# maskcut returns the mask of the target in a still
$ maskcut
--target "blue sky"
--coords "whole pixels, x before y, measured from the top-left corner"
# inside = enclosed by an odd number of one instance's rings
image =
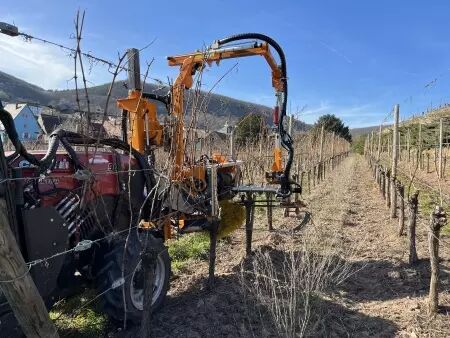
[[[396,102],[400,104],[402,119],[431,107],[450,101],[450,26],[448,22],[449,1],[359,1],[355,0],[323,1],[233,1],[201,0],[193,1],[135,1],[131,3],[120,1],[46,1],[30,0],[10,2],[0,10],[0,21],[14,22],[24,32],[72,46],[73,22],[77,9],[86,9],[86,19],[83,49],[105,58],[115,59],[118,52],[130,47],[143,47],[155,38],[155,42],[141,54],[142,61],[154,59],[150,76],[162,79],[176,76],[177,72],[166,65],[165,56],[201,48],[218,38],[241,32],[262,32],[275,38],[286,51],[290,91],[289,101],[293,112],[301,110],[300,119],[312,124],[321,114],[334,113],[352,127],[366,126],[380,123]],[[48,89],[73,87],[72,83],[67,81],[73,74],[72,61],[62,50],[35,42],[25,43],[19,38],[0,37],[0,70],[4,71]],[[262,58],[239,59],[237,66],[215,87],[215,92],[271,106],[274,102],[269,70]],[[228,61],[209,69],[205,78],[204,89],[208,90],[222,75],[235,65],[236,61]],[[96,65],[89,76],[91,83],[99,84],[109,81],[110,75],[105,67]]]

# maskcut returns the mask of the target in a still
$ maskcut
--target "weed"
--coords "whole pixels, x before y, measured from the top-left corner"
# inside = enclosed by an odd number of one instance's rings
[[[107,328],[109,322],[107,316],[99,311],[94,304],[87,306],[78,312],[77,310],[96,295],[94,290],[88,290],[79,295],[65,299],[55,304],[50,313],[50,318],[54,321],[59,333],[61,337],[77,337],[86,338],[102,336]]]
[[[177,240],[173,240],[168,243],[168,248],[170,256],[172,259],[172,269],[174,273],[178,273],[186,266],[188,262],[198,260],[203,260],[208,258],[209,248],[209,238],[208,234],[204,233],[193,233],[184,235]]]

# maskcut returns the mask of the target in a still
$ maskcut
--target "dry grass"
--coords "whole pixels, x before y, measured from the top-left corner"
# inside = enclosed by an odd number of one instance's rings
[[[268,315],[279,336],[284,337],[301,337],[318,334],[324,327],[323,322],[322,299],[330,291],[341,284],[356,271],[351,262],[351,257],[355,256],[355,246],[348,246],[344,247],[338,234],[324,234],[312,228],[302,233],[301,237],[297,239],[292,238],[283,250],[277,251],[263,247],[256,251],[249,266],[242,265],[240,281],[246,298],[255,300],[255,307],[258,311],[262,311],[261,316]]]

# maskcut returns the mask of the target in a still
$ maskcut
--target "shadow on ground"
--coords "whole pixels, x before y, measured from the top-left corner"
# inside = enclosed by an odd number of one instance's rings
[[[242,264],[246,268],[250,266],[252,257],[241,260],[241,264],[234,266],[231,273],[217,276],[214,290],[209,290],[205,287],[206,277],[198,277],[189,281],[189,285],[184,292],[168,297],[164,307],[153,317],[153,337],[279,337],[280,334],[272,318],[264,307],[256,305],[256,301],[250,293],[244,292],[239,279]],[[393,337],[398,330],[397,326],[391,321],[376,317],[372,317],[348,309],[336,301],[317,297],[314,301],[313,308],[320,314],[321,320],[310,328],[310,335],[316,337],[372,337],[376,336]],[[351,294],[354,290],[357,294],[361,290],[365,296],[364,281],[359,289],[356,274],[354,280],[343,286],[349,289],[345,291],[349,297],[359,297]],[[275,262],[284,260],[286,252],[268,247],[263,247]],[[137,327],[125,332],[117,333],[116,337],[135,337],[139,331]],[[370,277],[362,270],[364,280]],[[365,289],[370,289],[368,284]]]
[[[344,291],[346,297],[354,301],[376,301],[393,300],[399,298],[422,296],[427,295],[429,288],[430,274],[429,261],[424,259],[412,266],[402,262],[396,264],[385,260],[370,260],[357,262],[353,264],[354,269],[359,271],[355,274],[351,276],[340,286],[340,290]],[[447,270],[441,269],[440,278],[442,291],[446,290],[450,290],[450,275]]]

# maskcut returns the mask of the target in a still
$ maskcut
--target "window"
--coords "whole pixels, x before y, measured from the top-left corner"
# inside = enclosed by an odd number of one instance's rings
[[[29,133],[28,132],[24,132],[23,135],[23,139],[29,139]]]

